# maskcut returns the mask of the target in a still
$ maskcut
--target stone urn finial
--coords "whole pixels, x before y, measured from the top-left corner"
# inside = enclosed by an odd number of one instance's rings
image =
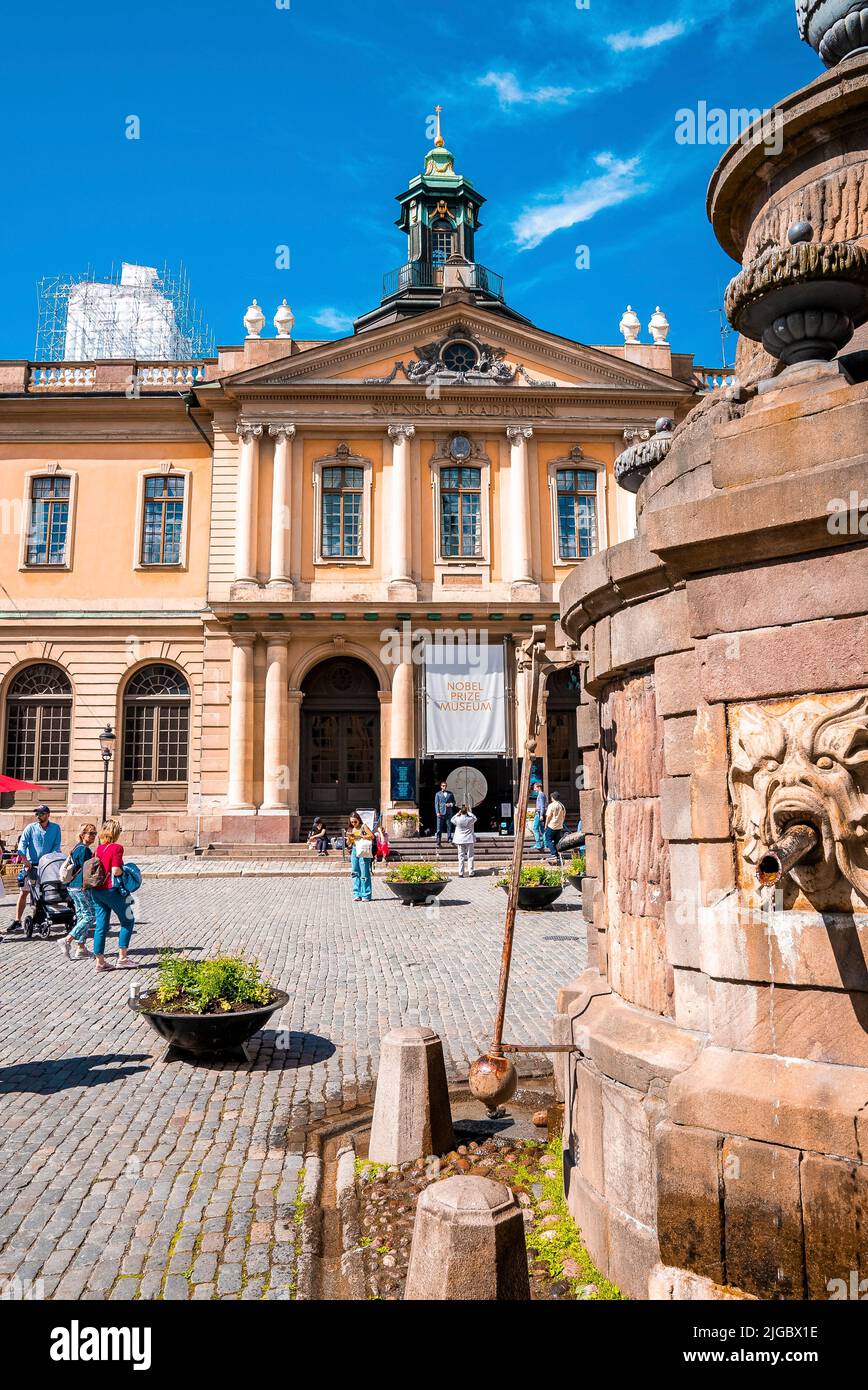
[[[750,339],[762,341],[765,350],[788,366],[800,363],[832,360],[849,341],[857,327],[868,319],[868,250],[853,241],[835,241],[819,244],[813,241],[814,228],[807,221],[793,223],[788,231],[788,246],[772,246],[748,264],[728,285],[724,300],[727,317],[736,330]]]
[[[797,23],[802,39],[813,47],[827,67],[832,67],[857,53],[868,51],[868,0],[796,0]]]
[[[641,325],[640,320],[633,310],[629,303],[621,319],[619,325],[619,330],[622,334],[626,343],[638,342]]]
[[[633,443],[616,458],[614,465],[615,478],[618,484],[628,492],[636,493],[644,480],[669,451],[672,442],[674,422],[670,417],[661,417],[656,422],[654,435],[646,439],[640,439]]]
[[[279,338],[290,338],[294,322],[294,315],[285,298],[277,310],[273,321]]]
[[[654,344],[662,345],[667,342],[670,329],[669,321],[658,304],[648,323],[648,330],[651,335]]]
[[[265,316],[260,307],[255,297],[246,311],[243,321],[249,338],[256,338],[260,337],[262,329],[265,324]]]

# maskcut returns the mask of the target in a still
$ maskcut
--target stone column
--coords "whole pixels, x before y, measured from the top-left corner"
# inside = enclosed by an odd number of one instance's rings
[[[414,758],[416,751],[414,735],[414,671],[412,663],[406,661],[395,668],[392,685],[391,734],[390,745],[392,758]]]
[[[263,426],[240,423],[238,427],[240,450],[239,459],[236,522],[235,582],[240,583],[256,583],[256,556],[255,533],[259,454],[259,441],[263,432]]]
[[[264,726],[264,778],[262,811],[288,812],[288,641],[284,639],[268,641],[266,659]]]
[[[393,443],[391,489],[392,502],[390,523],[391,539],[390,596],[416,598],[416,588],[412,576],[411,483],[410,439],[415,435],[415,426],[411,424],[395,424],[389,426],[388,433]]]
[[[530,425],[508,426],[507,433],[511,446],[510,486],[512,546],[512,585],[533,585],[530,486],[528,448],[528,442],[534,433]]]
[[[254,637],[234,637],[231,662],[229,757],[227,807],[237,810],[252,810],[253,732],[253,673]]]
[[[291,588],[291,533],[292,519],[291,496],[291,464],[292,442],[296,433],[295,425],[282,423],[269,425],[269,433],[274,439],[274,460],[272,494],[271,546],[269,587]]]
[[[287,794],[287,807],[290,817],[300,818],[300,770],[301,748],[301,708],[304,696],[302,690],[289,690],[287,696],[287,752],[289,772]]]

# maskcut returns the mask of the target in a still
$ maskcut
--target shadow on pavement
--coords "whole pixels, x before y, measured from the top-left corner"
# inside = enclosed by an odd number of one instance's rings
[[[32,1092],[50,1094],[81,1086],[93,1086],[122,1081],[135,1073],[148,1070],[148,1066],[134,1066],[126,1064],[143,1061],[151,1064],[151,1054],[129,1054],[107,1053],[82,1057],[59,1058],[0,1067],[0,1094]]]

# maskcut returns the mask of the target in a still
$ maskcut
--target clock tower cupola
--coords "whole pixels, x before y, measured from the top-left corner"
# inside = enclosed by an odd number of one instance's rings
[[[396,224],[407,237],[407,262],[385,276],[381,306],[356,320],[356,333],[441,306],[445,296],[460,297],[527,323],[504,303],[502,277],[476,262],[476,234],[481,225],[479,214],[485,199],[466,178],[455,170],[455,156],[447,147],[441,131],[441,106],[436,107],[436,135],[433,146],[426,154],[422,173],[412,178],[406,190],[396,197],[401,209]]]

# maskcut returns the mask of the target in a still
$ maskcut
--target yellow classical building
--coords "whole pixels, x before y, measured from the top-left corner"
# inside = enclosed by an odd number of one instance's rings
[[[516,672],[515,647],[541,622],[555,632],[561,581],[581,559],[634,533],[635,498],[614,483],[613,463],[628,441],[652,430],[658,417],[684,418],[702,384],[689,356],[671,353],[665,332],[653,326],[653,343],[638,342],[638,319],[627,313],[617,346],[593,347],[540,330],[507,305],[500,279],[475,260],[481,199],[440,139],[398,202],[409,258],[385,280],[382,303],[340,341],[297,341],[286,309],[277,311],[278,337],[262,338],[264,318],[254,300],[245,318],[245,341],[205,361],[0,362],[0,771],[37,784],[66,828],[101,809],[104,776],[98,737],[107,724],[117,733],[108,800],[123,819],[128,846],[287,843],[318,814],[334,819],[359,806],[431,825],[434,788],[442,778],[460,777],[485,830],[510,821],[523,729],[523,678]],[[577,809],[575,692],[567,673],[553,683],[539,773]],[[3,797],[0,830],[7,838],[28,819],[33,792]]]

